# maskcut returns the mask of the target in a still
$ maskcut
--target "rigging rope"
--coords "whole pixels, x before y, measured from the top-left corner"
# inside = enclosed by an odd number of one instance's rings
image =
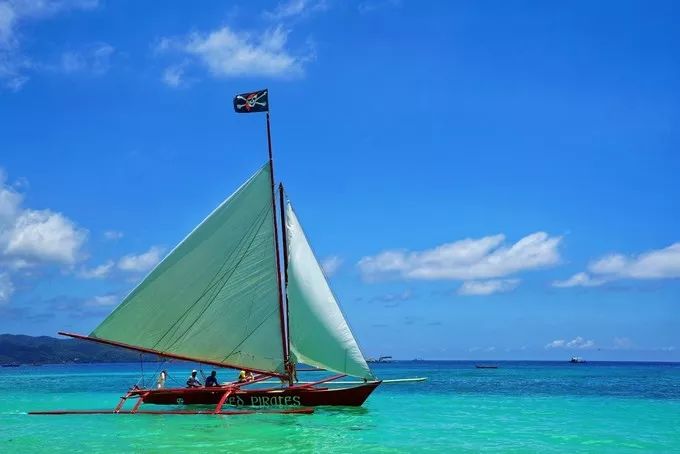
[[[141,376],[141,380],[142,388],[146,387],[145,386],[144,370],[143,363],[143,353],[140,353],[140,358]]]

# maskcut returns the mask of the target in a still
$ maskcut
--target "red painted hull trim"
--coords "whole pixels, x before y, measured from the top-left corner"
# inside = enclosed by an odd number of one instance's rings
[[[351,387],[341,388],[302,387],[256,389],[239,389],[230,394],[224,404],[229,406],[242,407],[263,407],[276,406],[299,407],[332,406],[361,406],[370,395],[381,382],[377,381]],[[142,399],[145,404],[170,405],[217,405],[224,393],[224,388],[170,388],[172,389],[148,390],[139,390],[133,391],[133,395],[143,395]]]
[[[284,414],[313,414],[314,408],[300,408],[274,410],[227,410],[216,413],[213,411],[191,411],[183,410],[171,411],[149,410],[139,410],[135,412],[128,410],[123,410],[116,412],[109,410],[63,410],[39,411],[29,412],[28,415],[96,415],[135,414],[164,415],[225,415],[229,416],[236,415],[243,415],[259,413]]]

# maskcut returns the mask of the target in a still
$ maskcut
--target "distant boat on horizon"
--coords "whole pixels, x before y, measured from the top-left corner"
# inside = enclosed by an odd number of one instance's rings
[[[585,360],[581,357],[576,356],[572,356],[570,360],[570,363],[585,363]]]
[[[497,369],[498,367],[497,365],[487,364],[477,364],[474,366],[478,369]]]

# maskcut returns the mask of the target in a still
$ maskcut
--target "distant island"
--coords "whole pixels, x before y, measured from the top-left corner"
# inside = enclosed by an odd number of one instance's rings
[[[139,354],[118,348],[72,339],[62,339],[46,336],[37,337],[24,335],[0,334],[0,365],[37,364],[127,362],[134,362],[139,360]],[[152,361],[156,359],[153,355],[145,355],[145,360]]]

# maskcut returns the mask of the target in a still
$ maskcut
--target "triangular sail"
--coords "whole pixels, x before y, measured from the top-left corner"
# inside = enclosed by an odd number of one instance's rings
[[[92,333],[91,337],[113,341],[195,359],[284,374],[275,254],[274,227],[270,174],[271,168],[268,163],[218,207],[175,248],[124,300]]]
[[[287,203],[285,217],[288,260],[288,282],[287,286],[290,342],[292,352],[297,360],[306,364],[349,375],[369,379],[374,378],[340,309],[290,203]]]

